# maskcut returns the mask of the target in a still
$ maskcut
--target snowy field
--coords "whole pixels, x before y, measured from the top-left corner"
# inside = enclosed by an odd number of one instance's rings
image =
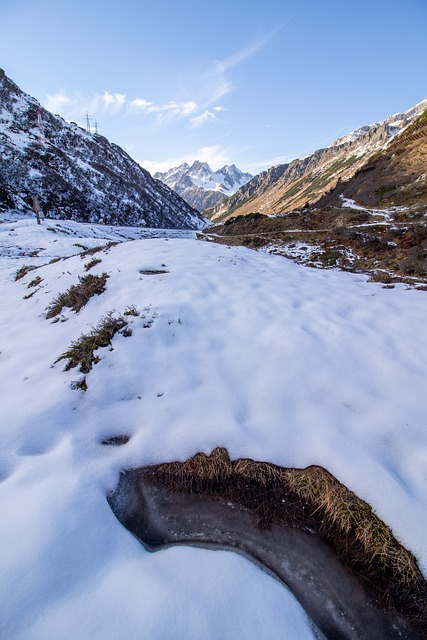
[[[180,547],[151,554],[119,524],[106,502],[106,494],[116,486],[120,469],[188,457],[201,449],[208,453],[216,446],[226,446],[232,457],[249,457],[286,466],[322,465],[369,503],[392,528],[397,538],[416,554],[427,576],[427,408],[425,386],[427,378],[427,293],[398,286],[391,290],[367,282],[364,276],[301,267],[284,258],[194,240],[195,235],[49,221],[38,227],[33,219],[9,220],[0,223],[0,381],[1,413],[0,450],[0,576],[0,638],[19,640],[125,640],[314,639],[307,617],[291,594],[278,582],[236,553]],[[109,312],[122,313],[133,304],[141,315],[129,317],[132,336],[115,335],[112,347],[99,350],[100,361],[87,376],[87,392],[74,388],[81,375],[76,369],[64,372],[64,361],[53,363],[76,339]],[[92,256],[103,260],[88,273],[109,273],[105,294],[93,297],[79,313],[64,308],[58,323],[46,319],[45,310],[55,297],[77,282]],[[121,244],[82,259],[80,251],[118,239]],[[126,446],[110,447],[100,444],[105,438],[122,434],[132,436]],[[15,271],[24,264],[39,267],[15,283]],[[36,286],[27,287],[38,276],[42,279]]]

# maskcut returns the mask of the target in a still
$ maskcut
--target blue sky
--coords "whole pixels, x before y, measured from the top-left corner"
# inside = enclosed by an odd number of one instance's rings
[[[238,0],[163,0],[85,0],[3,0],[0,9],[0,66],[23,89],[55,113],[83,125],[86,111],[97,121],[101,133],[127,150],[129,154],[152,172],[197,159],[208,161],[214,169],[232,162],[254,174],[270,166],[301,156],[327,145],[356,128],[407,109],[427,97],[426,68],[427,0],[299,0],[260,0],[253,2]]]

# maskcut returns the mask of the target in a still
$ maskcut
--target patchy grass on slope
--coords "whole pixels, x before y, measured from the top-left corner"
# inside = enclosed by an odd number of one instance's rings
[[[85,271],[89,271],[92,268],[98,264],[102,262],[102,260],[98,258],[94,258],[92,259],[84,265]]]
[[[79,283],[70,287],[66,292],[62,293],[56,298],[52,302],[47,309],[46,318],[49,319],[59,315],[64,307],[68,307],[77,312],[87,303],[92,296],[102,294],[105,290],[106,281],[108,277],[107,272],[100,275],[87,274],[89,275],[79,277]]]
[[[27,275],[31,270],[33,270],[37,269],[37,266],[33,265],[23,265],[16,271],[15,276],[15,281],[21,279]]]
[[[124,335],[131,335],[130,330],[126,331],[127,323],[126,319],[121,315],[115,317],[111,311],[105,317],[101,318],[97,325],[93,327],[91,332],[87,334],[82,334],[80,338],[72,343],[68,349],[58,357],[54,364],[64,359],[68,360],[64,370],[67,371],[72,368],[79,367],[79,371],[86,374],[90,371],[93,365],[99,362],[99,357],[95,355],[95,351],[100,348],[109,346],[114,336],[117,332],[122,331]]]

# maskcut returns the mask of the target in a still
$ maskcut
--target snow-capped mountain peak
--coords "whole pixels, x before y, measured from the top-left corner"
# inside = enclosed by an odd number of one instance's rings
[[[156,173],[154,177],[160,180],[179,194],[192,206],[200,210],[210,207],[219,202],[224,198],[235,193],[239,188],[245,184],[252,178],[251,174],[243,172],[237,168],[235,164],[224,166],[216,171],[212,170],[208,163],[196,160],[190,167],[186,162],[163,173]]]

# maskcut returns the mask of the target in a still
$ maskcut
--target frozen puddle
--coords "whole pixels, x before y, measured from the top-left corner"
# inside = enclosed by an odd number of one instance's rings
[[[137,537],[149,551],[155,551],[173,545],[191,545],[214,549],[230,549],[242,554],[263,567],[288,587],[303,607],[313,623],[317,637],[329,640],[375,640],[414,639],[419,637],[411,627],[395,613],[387,609],[371,591],[347,570],[332,550],[314,534],[307,531],[273,523],[268,529],[260,529],[255,515],[236,502],[203,496],[199,494],[172,491],[164,486],[150,467],[123,472],[117,488],[107,499],[118,520]]]

